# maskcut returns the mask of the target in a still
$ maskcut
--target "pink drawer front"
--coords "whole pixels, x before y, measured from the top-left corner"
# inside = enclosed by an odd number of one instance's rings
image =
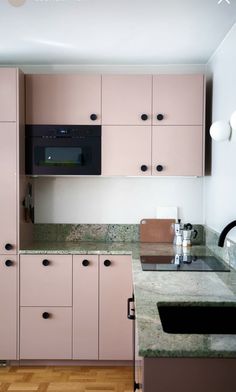
[[[20,314],[20,359],[72,359],[72,308],[66,307],[59,307],[55,308],[47,307],[22,307]]]
[[[68,255],[22,255],[20,258],[20,302],[21,306],[72,306],[72,256]]]

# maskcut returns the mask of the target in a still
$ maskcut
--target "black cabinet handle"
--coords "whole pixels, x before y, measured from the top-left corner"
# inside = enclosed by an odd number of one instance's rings
[[[140,383],[134,382],[134,391],[141,389],[141,387]]]
[[[50,318],[50,313],[46,312],[43,312],[42,315],[43,318],[46,319]]]
[[[140,169],[141,169],[142,172],[146,172],[148,170],[148,166],[146,165],[142,165]]]
[[[109,267],[111,265],[111,261],[109,260],[105,260],[104,262],[104,266]]]
[[[163,171],[163,166],[161,165],[157,165],[156,168],[157,171],[159,172]]]
[[[90,115],[90,119],[93,121],[97,120],[97,115],[93,113],[93,114]]]
[[[8,252],[9,251],[13,249],[13,245],[9,243],[8,242],[5,246],[5,248]]]
[[[7,267],[13,266],[14,262],[13,264],[13,261],[9,260],[7,260],[6,259],[5,264]]]
[[[135,315],[130,313],[132,312],[130,311],[134,311],[134,309],[130,309],[131,302],[132,303],[134,303],[134,297],[130,298],[128,298],[127,303],[127,318],[131,320],[134,320],[135,319]]]
[[[157,114],[157,120],[162,121],[164,119],[164,115],[162,114]]]
[[[43,265],[46,266],[50,265],[50,261],[46,259],[45,258],[42,262]]]
[[[142,114],[141,117],[142,120],[144,121],[148,120],[148,115],[146,114]]]
[[[89,260],[86,259],[82,261],[82,265],[86,267],[89,265]]]

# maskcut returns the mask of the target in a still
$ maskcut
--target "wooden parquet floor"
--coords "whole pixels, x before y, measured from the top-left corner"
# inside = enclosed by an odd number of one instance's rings
[[[96,391],[101,392],[132,392],[133,383],[132,378],[132,367],[77,367],[79,366],[71,367],[52,367],[54,366],[46,367],[39,366],[35,367],[26,367],[10,367],[0,368],[0,392],[15,391],[27,392],[31,391],[38,392],[92,392]]]

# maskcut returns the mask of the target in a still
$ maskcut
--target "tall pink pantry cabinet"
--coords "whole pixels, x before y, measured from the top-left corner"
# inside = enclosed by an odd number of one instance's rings
[[[20,221],[18,196],[20,187],[20,173],[22,169],[19,159],[19,134],[22,130],[22,126],[24,123],[24,110],[20,102],[23,96],[23,86],[24,84],[23,75],[17,68],[0,68],[0,131],[1,135],[0,152],[0,181],[1,185],[0,200],[1,219],[0,222],[0,311],[1,315],[0,330],[0,360],[17,359],[18,329],[18,309],[17,305],[18,297],[18,259],[19,231],[18,226]]]

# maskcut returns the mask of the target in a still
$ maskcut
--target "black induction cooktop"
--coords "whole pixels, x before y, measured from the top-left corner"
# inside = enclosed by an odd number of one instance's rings
[[[144,271],[196,271],[213,272],[211,271],[220,272],[229,272],[230,268],[222,261],[213,256],[202,256],[184,255],[180,255],[144,255],[140,257],[143,272]]]

